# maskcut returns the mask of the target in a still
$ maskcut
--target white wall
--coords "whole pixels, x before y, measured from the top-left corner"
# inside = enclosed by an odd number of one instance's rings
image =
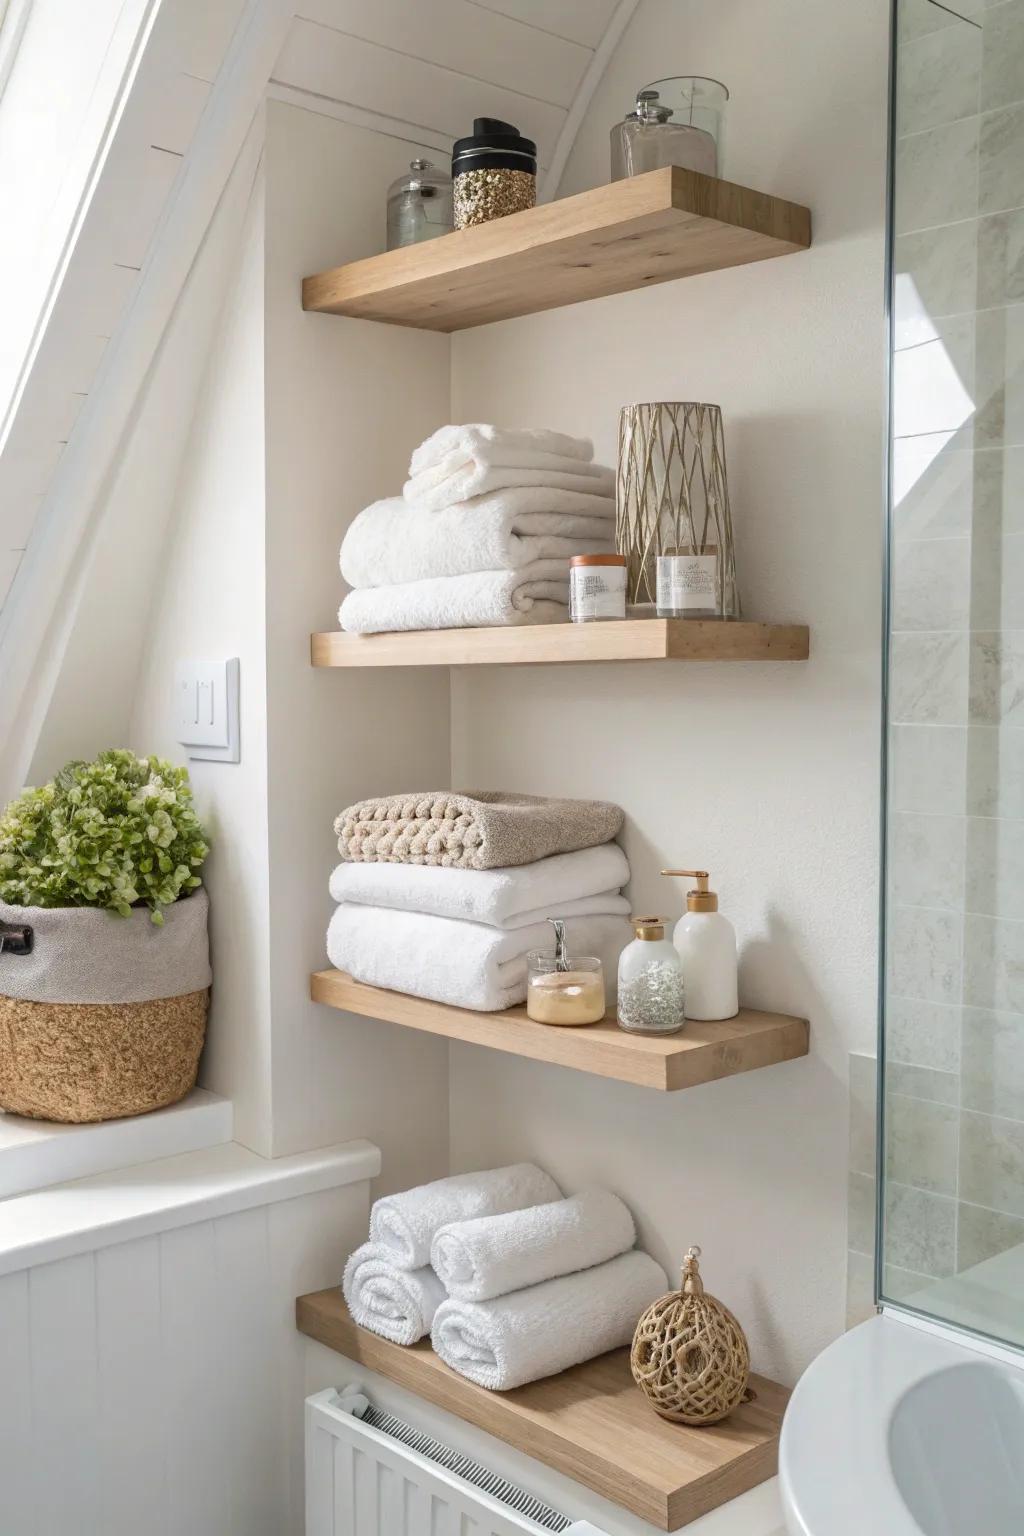
[[[741,938],[741,993],[747,1004],[806,1014],[812,1023],[811,1059],[668,1097],[464,1046],[452,1047],[451,1140],[453,1168],[534,1156],[570,1188],[605,1180],[637,1210],[643,1241],[674,1272],[689,1242],[703,1245],[708,1283],[745,1321],[757,1368],[789,1381],[843,1325],[848,1050],[870,1048],[875,1028],[883,329],[883,215],[887,6],[880,0],[854,6],[732,0],[643,0],[584,122],[562,189],[565,194],[607,179],[608,131],[642,83],[673,70],[701,70],[731,87],[724,170],[728,178],[809,204],[816,242],[809,253],[457,334],[453,339],[453,419],[542,424],[594,436],[599,458],[614,463],[619,405],[639,399],[707,399],[723,405],[742,595],[748,617],[805,619],[811,626],[811,661],[803,667],[749,665],[496,669],[453,672],[453,782],[613,798],[625,806],[634,906],[679,915],[684,891],[657,875],[664,863],[707,867]]]

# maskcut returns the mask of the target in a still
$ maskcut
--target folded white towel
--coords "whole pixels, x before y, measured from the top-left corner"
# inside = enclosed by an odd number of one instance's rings
[[[330,878],[330,894],[336,902],[347,901],[365,905],[406,910],[505,928],[522,927],[550,916],[629,913],[629,903],[617,893],[631,877],[625,852],[614,842],[590,848],[549,856],[520,866],[482,870],[382,862],[345,862],[336,867]]]
[[[436,1309],[445,1298],[445,1289],[430,1265],[412,1269],[399,1268],[393,1261],[387,1248],[369,1241],[357,1248],[346,1263],[342,1285],[343,1293],[350,1312],[357,1324],[397,1344],[410,1346],[429,1333]]]
[[[424,511],[436,511],[468,499],[514,487],[536,487],[610,497],[614,495],[615,475],[612,469],[557,455],[534,455],[531,464],[497,464],[472,460],[448,466],[440,465],[415,475],[404,484],[403,496]]]
[[[607,1189],[592,1189],[574,1197],[510,1213],[447,1224],[436,1233],[431,1248],[431,1266],[452,1298],[467,1301],[485,1301],[547,1280],[591,1268],[633,1248],[636,1238],[633,1216],[621,1200]]]
[[[547,429],[509,428],[483,423],[471,423],[445,426],[434,433],[415,450],[410,461],[410,476],[434,466],[451,455],[460,454],[465,459],[491,456],[494,462],[506,462],[502,455],[508,452],[557,454],[588,462],[593,458],[593,446],[589,439],[577,438]]]
[[[569,596],[568,561],[538,560],[515,571],[491,571],[428,579],[353,591],[344,600],[338,613],[342,629],[358,633],[502,626],[567,621]]]
[[[562,1198],[560,1189],[546,1172],[530,1162],[452,1176],[376,1200],[370,1214],[370,1241],[385,1252],[394,1266],[417,1271],[428,1264],[432,1240],[439,1228],[451,1222],[502,1213]]]
[[[485,1388],[503,1391],[558,1372],[631,1341],[639,1317],[650,1304],[668,1290],[667,1276],[657,1263],[646,1254],[636,1249],[592,1268],[555,1279],[485,1302],[444,1301],[436,1312],[431,1334],[434,1351],[454,1370]]]
[[[345,903],[333,914],[327,934],[327,951],[332,964],[361,982],[476,1011],[497,1011],[524,1002],[527,988],[527,956],[530,950],[552,949],[552,931],[546,922],[509,929],[414,912]],[[632,936],[625,916],[570,917],[565,924],[569,954],[598,956],[602,960],[609,997],[614,987],[619,955]]]
[[[575,513],[558,514],[548,509],[540,513],[520,512],[500,504],[520,494],[514,490],[424,514],[400,496],[378,501],[360,512],[348,529],[340,550],[341,575],[354,588],[369,588],[483,571],[518,569],[539,559],[567,559],[576,554],[612,552],[614,545],[614,526],[611,515],[600,517]],[[611,498],[606,499],[608,509],[615,508]],[[541,499],[557,494],[540,492]]]

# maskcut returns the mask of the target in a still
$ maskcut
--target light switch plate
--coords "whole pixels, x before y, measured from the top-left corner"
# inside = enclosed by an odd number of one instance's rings
[[[239,704],[239,658],[218,662],[187,660],[177,662],[175,678],[175,708],[178,739],[183,744],[190,759],[235,762],[240,760]]]

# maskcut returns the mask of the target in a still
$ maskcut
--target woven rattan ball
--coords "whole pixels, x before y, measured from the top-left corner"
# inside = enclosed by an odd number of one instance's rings
[[[734,1316],[719,1300],[705,1293],[698,1266],[700,1248],[690,1248],[683,1265],[681,1290],[661,1297],[641,1316],[632,1343],[631,1362],[633,1377],[660,1417],[687,1425],[712,1424],[724,1418],[752,1394],[748,1393],[749,1352],[745,1334]]]

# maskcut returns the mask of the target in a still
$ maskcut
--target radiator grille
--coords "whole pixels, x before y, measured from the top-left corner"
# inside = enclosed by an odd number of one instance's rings
[[[557,1533],[565,1532],[571,1524],[570,1519],[495,1472],[419,1430],[393,1415],[371,1405],[359,1415],[361,1421],[442,1467],[522,1516],[531,1520],[544,1529]]]

